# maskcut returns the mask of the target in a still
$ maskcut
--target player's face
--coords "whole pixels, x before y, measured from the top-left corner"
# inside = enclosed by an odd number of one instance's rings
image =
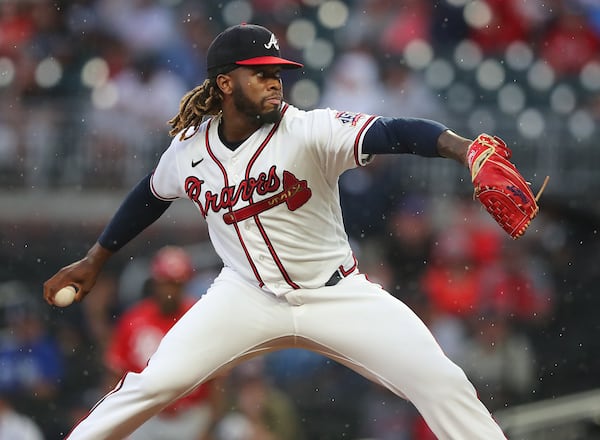
[[[234,80],[232,94],[234,104],[238,112],[249,118],[254,119],[261,123],[275,123],[281,118],[282,94],[282,85],[280,75],[281,68],[278,66],[266,66],[254,66],[250,68],[243,67],[236,69],[232,72]]]

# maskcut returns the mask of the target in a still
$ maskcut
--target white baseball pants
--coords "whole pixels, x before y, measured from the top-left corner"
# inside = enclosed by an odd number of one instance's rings
[[[166,416],[160,414],[149,419],[137,429],[134,433],[127,437],[127,440],[163,440],[167,439],[188,440],[199,440],[209,431],[211,423],[212,411],[209,404],[206,403],[201,405],[196,405],[179,410],[177,413]]]
[[[424,323],[406,305],[360,274],[354,273],[331,287],[295,290],[282,297],[277,297],[243,280],[232,269],[224,268],[208,291],[166,335],[145,369],[139,374],[128,373],[114,390],[105,396],[74,429],[67,438],[71,440],[121,440],[168,404],[208,379],[250,357],[278,349],[297,347],[310,349],[336,360],[413,403],[439,439],[466,440],[484,440],[506,439],[501,430],[477,396],[473,387],[461,369],[447,358]]]

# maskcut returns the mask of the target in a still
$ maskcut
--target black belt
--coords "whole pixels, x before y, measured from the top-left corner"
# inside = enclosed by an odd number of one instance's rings
[[[340,272],[339,270],[336,270],[325,284],[325,286],[333,286],[337,284],[343,277]]]

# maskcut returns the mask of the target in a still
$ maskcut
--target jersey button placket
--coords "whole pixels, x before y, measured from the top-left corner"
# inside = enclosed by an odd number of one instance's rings
[[[231,166],[229,167],[229,171],[235,183],[238,184],[240,183],[240,173],[237,165],[238,161],[237,156],[233,156],[231,159]]]

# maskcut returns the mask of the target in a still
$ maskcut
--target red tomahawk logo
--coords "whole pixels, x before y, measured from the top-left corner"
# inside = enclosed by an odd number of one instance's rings
[[[283,187],[282,191],[270,197],[228,213],[224,214],[223,218],[226,224],[231,224],[242,221],[274,207],[285,202],[290,211],[296,210],[308,201],[312,195],[312,191],[307,186],[306,180],[298,180],[291,172],[283,171]]]

